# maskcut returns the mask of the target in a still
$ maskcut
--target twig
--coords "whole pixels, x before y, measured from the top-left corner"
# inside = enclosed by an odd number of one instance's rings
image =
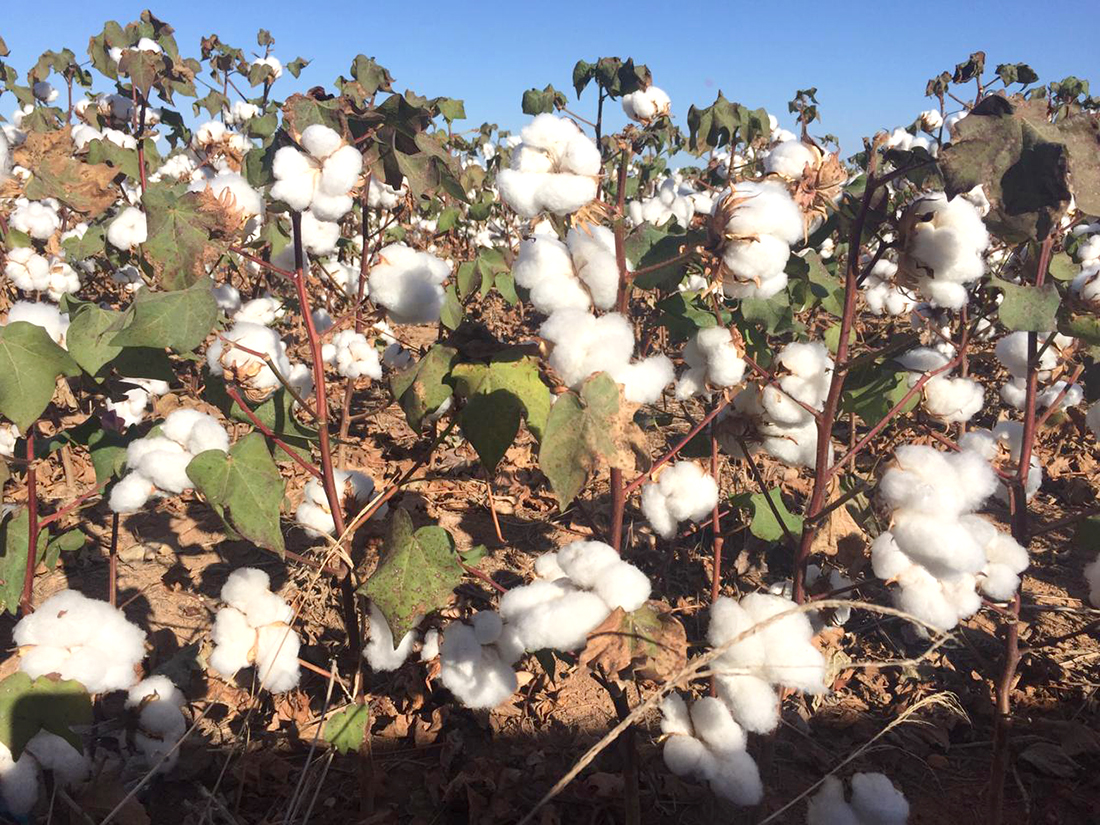
[[[290,447],[277,436],[273,431],[260,421],[247,404],[241,397],[234,386],[227,383],[225,387],[227,394],[242,410],[254,426],[278,446],[297,464],[316,478],[321,478],[321,472],[314,466],[304,460]]]

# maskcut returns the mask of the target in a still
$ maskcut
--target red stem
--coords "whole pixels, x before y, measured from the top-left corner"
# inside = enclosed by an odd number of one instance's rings
[[[317,468],[305,461],[289,446],[283,441],[269,428],[259,420],[249,406],[240,396],[236,388],[232,385],[227,383],[225,387],[227,394],[245,414],[253,425],[278,446],[297,464],[316,478],[322,478],[321,473]]]
[[[631,151],[628,147],[623,147],[621,154],[617,185],[617,212],[614,223],[614,233],[615,253],[619,276],[617,311],[624,315],[628,314],[631,286],[630,275],[626,266],[624,217],[625,207],[625,188]],[[622,469],[613,467],[610,471],[609,480],[611,495],[610,544],[617,552],[621,552],[623,525],[627,492],[624,488]]]
[[[628,484],[624,491],[624,497],[629,495],[647,481],[652,474],[666,463],[671,460],[729,404],[729,399],[724,399],[688,432],[671,450],[655,462],[649,471],[641,474]]]
[[[27,431],[25,446],[25,457],[27,462],[26,479],[28,502],[28,551],[20,607],[22,615],[29,615],[33,610],[33,583],[37,559],[37,547],[39,530],[36,473],[34,462],[34,423]]]

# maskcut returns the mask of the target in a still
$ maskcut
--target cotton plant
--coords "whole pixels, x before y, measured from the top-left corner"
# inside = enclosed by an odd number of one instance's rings
[[[323,360],[334,367],[341,376],[354,380],[365,377],[377,380],[382,379],[382,366],[377,349],[370,343],[365,335],[351,330],[342,330],[333,335],[331,342],[323,345],[322,352]]]
[[[45,292],[52,301],[59,301],[65,293],[75,293],[80,289],[81,281],[79,274],[65,260],[63,256],[52,255],[48,257],[37,252],[32,247],[19,247],[7,253],[4,269],[5,274],[17,288],[25,292]]]
[[[270,294],[265,295],[240,303],[239,307],[232,315],[232,320],[234,324],[246,323],[269,327],[273,325],[286,315],[286,308],[282,300]]]
[[[641,124],[648,125],[659,118],[671,116],[671,102],[667,92],[653,85],[621,96],[621,104],[625,115],[630,119]]]
[[[717,796],[741,806],[757,805],[763,799],[763,786],[757,764],[747,750],[747,736],[744,728],[735,721],[726,705],[715,697],[705,697],[694,700],[689,707],[681,695],[671,693],[662,700],[660,729],[663,737],[662,755],[665,765],[674,775],[706,782]]]
[[[521,142],[513,149],[510,168],[501,170],[496,177],[501,200],[523,218],[534,218],[545,211],[559,216],[577,212],[595,199],[602,163],[599,148],[573,121],[543,112],[521,130]]]
[[[0,798],[9,813],[19,817],[24,821],[36,806],[44,785],[42,773],[49,770],[55,784],[67,789],[79,787],[91,778],[91,760],[63,738],[45,729],[40,729],[26,744],[18,760],[14,760],[12,753],[6,745],[0,742]]]
[[[1091,306],[1100,305],[1100,223],[1094,223],[1074,228],[1074,235],[1086,235],[1085,240],[1079,243],[1075,252],[1075,256],[1081,267],[1080,272],[1074,277],[1070,287],[1072,293],[1082,302]]]
[[[304,128],[299,141],[302,151],[293,146],[284,146],[277,151],[273,160],[272,171],[275,181],[270,190],[271,199],[282,201],[295,211],[302,212],[311,211],[316,219],[322,221],[337,221],[352,209],[353,203],[349,193],[357,184],[362,171],[362,155],[356,147],[348,144],[335,130],[321,124],[313,124]]]
[[[918,302],[915,295],[905,287],[899,285],[896,280],[897,266],[895,262],[882,258],[874,263],[867,277],[862,284],[863,296],[869,310],[876,316],[900,316],[909,314]]]
[[[1048,333],[1037,335],[1038,361],[1035,367],[1037,380],[1042,385],[1036,395],[1035,403],[1038,408],[1049,408],[1064,390],[1065,394],[1059,402],[1059,408],[1077,407],[1084,399],[1083,389],[1079,384],[1069,385],[1063,380],[1050,381],[1055,371],[1061,367],[1076,341],[1064,335]],[[1028,332],[1016,331],[1007,334],[997,341],[994,352],[999,363],[1008,371],[1010,378],[1000,389],[1001,399],[1020,411],[1025,407],[1028,371]]]
[[[452,266],[431,253],[416,250],[402,243],[388,245],[379,251],[376,263],[372,266],[368,282],[371,298],[377,304],[385,308],[391,321],[397,324],[425,324],[438,322],[444,301],[443,283],[451,276]]]
[[[936,306],[957,310],[967,305],[969,298],[968,289],[982,278],[987,270],[983,254],[989,247],[990,237],[977,207],[961,196],[949,199],[943,192],[935,192],[922,197],[911,205],[901,219],[903,246],[898,272],[899,282],[914,286]]]
[[[924,383],[922,390],[922,407],[932,416],[946,424],[967,422],[984,408],[984,388],[980,382],[968,377],[950,375],[953,370],[943,370],[951,360],[941,352],[928,348],[918,348],[903,354],[896,359],[909,373],[909,386],[915,385],[925,373],[936,372]]]
[[[194,483],[187,474],[187,468],[194,457],[205,451],[214,450],[227,453],[229,449],[229,435],[220,422],[213,416],[192,408],[181,408],[170,413],[161,424],[157,435],[150,434],[127,445],[125,465],[128,471],[112,489],[108,501],[109,508],[115,513],[132,513],[141,509],[152,498],[178,494],[194,488]]]
[[[577,387],[593,373],[606,372],[622,386],[626,401],[641,404],[654,403],[674,379],[674,368],[670,359],[661,353],[632,362],[635,341],[633,328],[623,314],[612,312],[598,317],[580,309],[568,308],[555,311],[541,326],[538,334],[554,346],[547,361],[569,387]]]
[[[655,480],[646,485],[642,491],[641,501],[642,511],[653,530],[662,538],[669,539],[675,536],[678,525],[683,521],[700,522],[709,516],[718,502],[719,492],[717,481],[693,461],[679,461],[668,464],[660,470]]]
[[[682,400],[701,395],[709,397],[712,389],[723,389],[733,387],[741,383],[746,367],[742,352],[729,329],[721,325],[700,329],[684,348],[683,359],[688,368],[677,380],[674,392],[676,399]]]
[[[792,342],[776,355],[778,386],[752,383],[734,397],[732,411],[722,417],[718,437],[723,449],[736,458],[743,454],[741,442],[752,452],[762,451],[790,466],[813,468],[816,464],[818,437],[816,420],[810,410],[822,410],[832,377],[834,364],[825,345],[818,342]],[[830,443],[829,458],[831,462],[832,447]]]
[[[724,295],[731,298],[771,298],[786,287],[788,278],[785,269],[793,245],[803,240],[805,226],[802,212],[784,185],[778,181],[766,180],[761,182],[747,181],[736,184],[729,195],[719,204],[715,216],[718,229],[726,240],[722,253],[722,283]]]
[[[768,593],[751,593],[738,600],[722,596],[710,607],[707,637],[709,644],[716,649],[728,645],[712,664],[718,696],[729,710],[734,721],[749,732],[770,733],[779,724],[779,698],[774,686],[782,686],[813,695],[827,692],[825,658],[812,641],[814,633],[810,620],[805,613],[794,612],[776,621],[774,617],[796,610],[797,606],[792,600]],[[746,633],[744,638],[729,644]]]
[[[843,780],[834,775],[828,775],[823,779],[820,789],[809,799],[806,825],[904,825],[908,822],[910,806],[904,795],[885,774],[876,772],[853,774],[850,780],[851,791],[850,798],[846,798]]]
[[[785,178],[797,180],[802,178],[807,166],[812,168],[817,165],[821,152],[814,147],[801,141],[790,140],[779,143],[770,150],[764,159],[764,169],[766,173],[778,175]]]
[[[244,567],[233,570],[219,594],[224,605],[217,612],[212,630],[213,649],[208,660],[209,667],[226,678],[232,678],[241,670],[253,666],[260,687],[273,693],[281,693],[296,688],[300,678],[298,655],[300,639],[292,627],[294,612],[282,597],[270,590],[270,579],[267,573],[257,568]]]
[[[186,702],[184,695],[166,675],[155,675],[146,678],[129,689],[125,706],[136,714],[137,728],[134,733],[134,744],[146,764],[158,773],[168,773],[175,767],[179,757],[179,750],[176,746],[182,739],[187,729],[187,722],[183,712]]]
[[[594,306],[606,310],[615,306],[619,283],[619,273],[616,259],[613,233],[607,227],[586,225],[569,229],[564,242],[545,235],[534,235],[522,241],[512,267],[512,273],[516,284],[529,290],[531,304],[537,310],[548,315],[562,309],[588,310]]]
[[[961,453],[944,453],[925,445],[904,444],[895,451],[895,462],[880,479],[879,494],[890,511],[890,529],[878,535],[871,547],[872,568],[877,577],[897,586],[891,591],[895,606],[933,627],[948,631],[980,609],[982,593],[1001,602],[1010,599],[1019,587],[1019,576],[1028,565],[1027,551],[1008,534],[976,512],[997,488],[998,480],[988,459],[963,438]]]
[[[317,537],[335,534],[335,522],[321,480],[312,477],[306,484],[303,490],[303,498],[295,513],[295,520],[310,536]],[[353,503],[364,506],[370,503],[375,494],[375,483],[371,477],[357,470],[338,470],[333,470],[334,484],[345,510]],[[374,514],[374,518],[382,518],[388,510],[388,504],[383,504]]]
[[[369,208],[377,210],[393,210],[402,202],[407,194],[407,183],[403,181],[399,188],[391,187],[375,175],[372,175],[368,185],[367,200]]]
[[[480,611],[473,616],[470,624],[454,622],[444,627],[438,649],[441,682],[463,706],[474,709],[496,707],[508,699],[518,688],[518,677],[512,666],[524,651],[514,643],[506,640],[504,621],[500,613],[492,611]]]
[[[78,681],[90,694],[129,689],[137,680],[136,671],[145,654],[145,632],[127,620],[122,611],[103,601],[89,598],[74,590],[63,590],[42,602],[35,611],[18,622],[11,635],[18,649],[19,669],[33,679],[56,672],[62,679]]]

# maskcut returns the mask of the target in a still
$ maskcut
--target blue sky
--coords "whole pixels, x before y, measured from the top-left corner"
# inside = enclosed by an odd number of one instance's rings
[[[279,95],[333,81],[359,52],[373,56],[393,73],[397,85],[428,96],[443,95],[465,99],[469,128],[488,120],[513,129],[526,122],[519,105],[524,89],[549,83],[570,94],[570,107],[587,118],[594,115],[595,97],[589,90],[578,104],[569,82],[575,61],[613,54],[648,64],[656,82],[670,94],[678,121],[684,128],[689,105],[710,105],[720,88],[728,98],[753,107],[765,106],[791,128],[785,105],[795,90],[816,84],[824,122],[814,132],[838,134],[847,154],[861,148],[860,136],[909,123],[928,103],[923,96],[925,80],[984,48],[990,68],[1001,62],[1028,62],[1045,81],[1071,74],[1092,79],[1100,93],[1100,51],[1095,44],[1095,27],[1084,23],[1080,2],[951,2],[831,4],[790,0],[784,3],[711,3],[704,6],[644,0],[627,4],[563,1],[548,3],[363,3],[273,0],[263,3],[190,1],[152,5],[153,12],[174,26],[182,53],[197,55],[199,37],[215,32],[227,43],[254,51],[257,28],[268,28],[277,41],[273,53],[285,62],[299,55],[313,60],[297,82],[286,73],[276,89]],[[68,46],[80,54],[108,16],[124,24],[136,18],[146,3],[11,3],[0,19],[0,34],[13,52],[7,61],[24,72],[44,49]],[[0,111],[8,115],[15,101],[0,96]],[[611,125],[623,121],[616,104]]]

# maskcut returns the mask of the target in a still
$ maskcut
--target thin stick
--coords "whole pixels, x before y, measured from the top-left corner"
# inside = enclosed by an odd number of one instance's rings
[[[241,409],[249,419],[253,425],[278,446],[297,464],[316,478],[322,478],[321,471],[301,458],[297,453],[277,436],[273,431],[260,421],[247,404],[241,397],[234,386],[227,383],[225,387],[227,394]]]
[[[59,510],[40,519],[39,524],[40,529],[58,520],[74,510],[91,498],[99,494],[108,482],[104,481],[98,485],[93,489],[86,492],[73,501],[63,507]]]
[[[738,437],[738,442],[749,466],[750,471],[764,496],[774,517],[779,524],[791,548],[797,548],[798,542],[790,531],[780,513],[768,489],[756,462],[752,458],[744,438]]]
[[[20,602],[21,613],[25,616],[33,612],[33,584],[38,555],[37,550],[39,527],[37,513],[38,507],[36,473],[34,462],[34,423],[28,429],[25,442],[26,472],[28,527],[28,548],[22,594]]]
[[[729,404],[729,399],[724,399],[718,405],[699,422],[667,453],[655,462],[649,471],[638,476],[625,487],[623,496],[628,496],[635,490],[647,481],[658,469],[671,460]]]
[[[109,551],[109,580],[108,584],[109,596],[109,602],[112,607],[117,607],[117,571],[118,557],[117,553],[118,537],[120,516],[118,512],[112,512],[111,539]]]
[[[492,487],[492,481],[487,469],[485,475],[486,486],[490,509],[491,517],[497,539],[501,544],[505,543],[497,513],[495,499]]]

